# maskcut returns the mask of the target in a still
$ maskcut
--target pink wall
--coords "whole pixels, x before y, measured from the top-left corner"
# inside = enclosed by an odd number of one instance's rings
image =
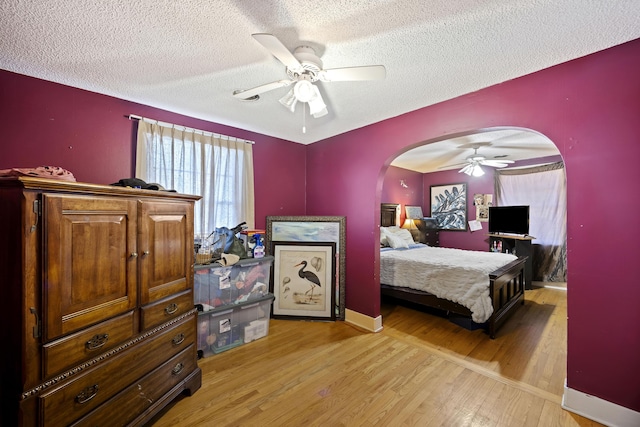
[[[640,39],[620,46],[353,131],[309,146],[307,159],[308,163],[308,214],[347,215],[347,272],[346,308],[375,317],[380,314],[378,242],[376,238],[384,174],[392,159],[409,148],[446,135],[499,126],[515,126],[538,131],[550,138],[558,147],[565,162],[568,188],[568,339],[567,382],[571,388],[640,412],[640,370],[637,365],[640,358],[640,288],[634,279],[637,275],[635,265],[640,256],[640,227],[636,217],[640,207],[638,194],[640,146],[638,139],[640,131]]]
[[[423,207],[423,214],[425,211],[423,205],[423,174],[397,167],[392,166],[387,169],[381,194],[381,203],[396,203],[400,204],[400,225],[404,224],[405,214],[405,206],[419,206]],[[402,181],[406,187],[401,184]]]
[[[43,165],[60,166],[72,172],[78,181],[102,184],[109,184],[133,175],[135,170],[135,144],[137,121],[126,118],[129,113],[195,128],[255,141],[254,154],[256,205],[256,227],[264,228],[266,215],[300,215],[305,213],[305,146],[243,130],[192,118],[163,110],[0,70],[0,118],[2,122],[3,137],[0,146],[0,169],[14,167],[29,167]]]

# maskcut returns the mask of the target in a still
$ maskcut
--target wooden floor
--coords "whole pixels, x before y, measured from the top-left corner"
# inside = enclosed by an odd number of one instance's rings
[[[329,323],[271,319],[268,337],[199,361],[203,372],[203,387],[192,396],[180,398],[154,420],[153,426],[523,426],[597,426],[601,425],[564,410],[560,407],[566,370],[566,290],[540,288],[526,292],[526,303],[491,340],[484,331],[467,329],[442,317],[384,301],[382,309],[384,331],[377,333],[363,332],[342,322]]]

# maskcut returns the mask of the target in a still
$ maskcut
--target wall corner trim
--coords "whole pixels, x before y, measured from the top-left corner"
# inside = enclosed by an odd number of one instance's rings
[[[382,316],[380,315],[374,318],[352,310],[346,308],[345,313],[345,322],[352,325],[370,332],[379,332],[383,330],[382,321]]]
[[[588,394],[569,388],[566,384],[566,379],[561,407],[566,410],[577,414],[611,427],[634,427],[640,425],[640,413],[627,408]]]

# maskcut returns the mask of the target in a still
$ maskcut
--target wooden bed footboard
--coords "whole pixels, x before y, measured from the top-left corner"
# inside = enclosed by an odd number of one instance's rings
[[[491,338],[495,338],[495,334],[497,330],[519,305],[524,305],[524,299],[525,286],[524,275],[524,268],[527,257],[520,257],[501,268],[490,273],[490,295],[493,306],[493,313],[488,322],[488,332]]]
[[[490,284],[490,296],[493,306],[493,313],[486,323],[487,332],[493,340],[499,328],[516,309],[524,303],[525,284],[524,279],[524,267],[527,257],[521,257],[489,274]],[[437,297],[429,293],[408,288],[397,287],[381,284],[381,294],[387,296],[438,309],[468,317],[471,317],[471,311],[467,308],[454,302]]]

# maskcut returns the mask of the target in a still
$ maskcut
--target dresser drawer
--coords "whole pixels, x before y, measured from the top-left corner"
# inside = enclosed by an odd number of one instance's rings
[[[134,310],[125,314],[90,327],[66,337],[43,346],[43,355],[44,361],[43,366],[45,380],[50,377],[78,364],[83,361],[90,359],[135,336],[138,328],[134,321]]]
[[[153,371],[148,374],[87,415],[72,426],[101,427],[99,426],[110,427],[116,425],[126,425],[134,421],[137,417],[154,404],[167,392],[182,381],[197,369],[195,344],[190,346]]]
[[[424,233],[424,239],[425,239],[424,243],[428,244],[430,246],[439,246],[439,230],[427,229]]]
[[[177,353],[191,345],[195,342],[196,318],[194,313],[172,326],[146,337],[142,336],[134,339],[131,343],[131,347],[114,356],[107,358],[99,365],[86,371],[75,378],[41,395],[38,403],[45,425],[57,426],[62,425],[67,425],[90,412],[119,392],[133,383]],[[134,343],[138,339],[142,340]]]
[[[188,290],[145,306],[141,308],[141,329],[145,330],[168,321],[172,318],[187,312],[194,308],[193,292]]]

